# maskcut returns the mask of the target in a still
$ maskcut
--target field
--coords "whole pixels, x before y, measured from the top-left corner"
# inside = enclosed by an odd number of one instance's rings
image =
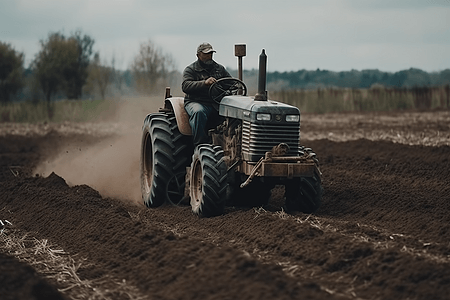
[[[146,113],[156,109],[159,103],[147,103],[146,107],[126,107],[112,120],[99,123],[0,123],[0,299],[448,299],[450,290],[450,111],[312,114],[302,114],[302,143],[315,151],[320,159],[325,192],[322,206],[317,213],[288,215],[283,210],[283,187],[274,188],[269,206],[257,208],[228,207],[224,215],[210,219],[194,217],[189,207],[166,206],[150,210],[140,203],[138,172],[141,122]]]

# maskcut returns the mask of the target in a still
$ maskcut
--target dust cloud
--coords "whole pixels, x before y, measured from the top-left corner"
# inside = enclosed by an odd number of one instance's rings
[[[58,147],[57,154],[47,158],[38,165],[34,173],[46,177],[53,172],[64,178],[70,186],[85,184],[95,189],[104,197],[109,197],[141,203],[140,180],[139,168],[142,126],[145,116],[149,113],[157,111],[163,102],[162,97],[152,98],[148,97],[122,101],[111,120],[101,122],[103,128],[111,128],[111,136],[101,137],[94,143],[84,141],[78,138],[73,140],[69,137],[66,143]],[[97,124],[92,124],[93,128]]]

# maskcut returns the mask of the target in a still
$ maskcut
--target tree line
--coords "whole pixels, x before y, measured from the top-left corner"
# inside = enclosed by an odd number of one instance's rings
[[[158,47],[150,40],[141,44],[140,48],[128,70],[124,71],[115,69],[115,58],[113,57],[110,62],[101,59],[100,52],[93,52],[94,39],[78,30],[67,36],[60,32],[50,32],[47,38],[39,41],[40,49],[30,64],[28,68],[24,68],[24,54],[15,50],[13,46],[0,40],[0,103],[5,103],[16,100],[28,100],[37,101],[44,100],[48,103],[57,99],[83,99],[97,97],[105,98],[109,89],[115,94],[153,94],[162,90],[180,73],[175,70],[175,63],[171,56]]]
[[[369,69],[360,71],[356,70],[337,72],[317,69],[313,71],[301,70],[294,72],[276,72],[268,73],[267,78],[270,90],[308,89],[327,88],[357,88],[362,89],[377,86],[382,86],[388,88],[406,88],[423,87],[444,86],[450,84],[450,68],[439,72],[426,72],[422,70],[414,68],[409,69],[396,72],[384,72],[377,69],[371,70]]]
[[[145,95],[161,93],[166,86],[171,86],[175,94],[180,92],[181,76],[171,55],[165,52],[150,40],[141,44],[139,50],[129,68],[124,71],[116,69],[114,56],[109,62],[101,58],[100,53],[92,51],[95,40],[78,30],[67,36],[60,32],[50,32],[47,38],[39,41],[40,49],[28,68],[24,68],[24,54],[15,50],[12,45],[0,41],[0,104],[15,100],[29,100],[36,101],[45,100],[49,103],[57,99],[82,99],[99,97],[105,99],[107,95]],[[414,88],[450,85],[450,69],[429,73],[418,69],[412,68],[393,73],[376,70],[356,70],[337,72],[322,70],[303,70],[287,72],[267,72],[267,90],[274,91],[308,89],[341,88],[363,89],[379,86],[389,88]],[[244,70],[244,79],[251,92],[256,91],[258,70]],[[231,74],[237,78],[237,70],[230,70]]]

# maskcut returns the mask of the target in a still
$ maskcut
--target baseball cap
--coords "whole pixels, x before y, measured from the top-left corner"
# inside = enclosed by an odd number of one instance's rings
[[[216,52],[213,48],[211,44],[205,42],[205,43],[200,44],[197,49],[197,53],[201,52],[207,54],[205,53]]]

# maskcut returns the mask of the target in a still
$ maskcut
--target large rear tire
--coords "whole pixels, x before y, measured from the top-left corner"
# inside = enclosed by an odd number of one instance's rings
[[[191,136],[183,135],[180,131],[178,127],[175,115],[169,115],[170,127],[172,133],[171,138],[173,146],[173,157],[174,161],[173,170],[173,174],[168,183],[167,192],[167,198],[169,202],[174,205],[189,205],[189,197],[185,196],[186,169],[191,163],[193,148],[192,140]]]
[[[223,214],[226,200],[227,180],[227,169],[225,161],[223,159],[223,151],[221,147],[208,144],[201,144],[196,147],[193,154],[190,172],[190,195],[192,211],[199,216],[208,217],[217,216]]]
[[[144,121],[141,148],[140,171],[141,191],[144,204],[149,207],[157,207],[163,204],[167,198],[167,186],[169,181],[173,175],[173,167],[174,163],[173,152],[173,145],[171,137],[171,131],[170,127],[171,123],[167,115],[163,113],[156,113],[147,116]]]

